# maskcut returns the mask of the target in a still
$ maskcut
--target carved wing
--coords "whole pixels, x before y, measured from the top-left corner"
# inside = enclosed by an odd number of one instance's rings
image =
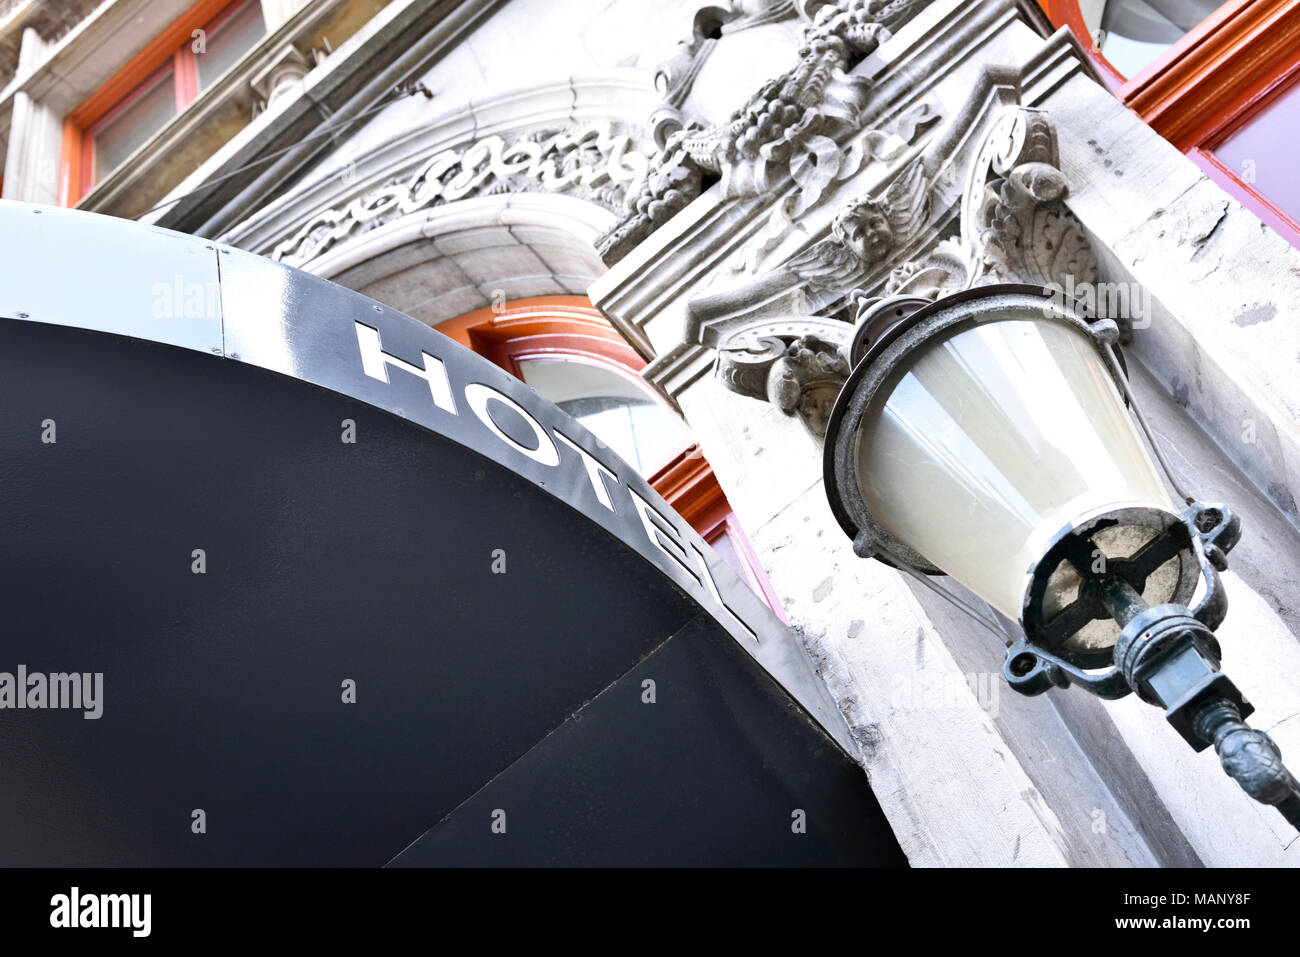
[[[792,258],[785,264],[785,268],[796,274],[802,283],[820,288],[840,289],[845,292],[857,284],[865,272],[866,264],[850,249],[833,237],[815,244]]]
[[[922,162],[918,159],[909,164],[903,171],[886,189],[882,198],[891,229],[894,248],[904,247],[920,233],[927,225],[929,214],[929,185]]]

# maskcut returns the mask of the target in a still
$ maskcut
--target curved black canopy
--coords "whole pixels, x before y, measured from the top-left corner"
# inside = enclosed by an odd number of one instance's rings
[[[840,719],[790,633],[629,468],[571,419],[494,366],[418,323],[331,283],[202,240],[90,215],[4,203],[0,213],[0,451],[5,465],[0,514],[0,864],[164,864],[769,863],[902,864],[902,857],[860,770],[843,751]],[[58,675],[95,694],[96,706],[50,708]],[[45,697],[31,697],[35,674],[50,679]],[[5,673],[25,705],[2,698]]]

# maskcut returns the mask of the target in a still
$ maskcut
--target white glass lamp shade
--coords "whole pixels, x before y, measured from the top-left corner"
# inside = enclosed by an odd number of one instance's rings
[[[913,349],[881,384],[864,410],[857,436],[855,458],[858,488],[879,526],[1014,620],[1020,618],[1029,573],[1061,531],[1100,514],[1132,506],[1177,514],[1096,343],[1081,329],[1058,320],[1031,318],[1011,310],[983,315],[980,322],[950,326]],[[1093,539],[1109,558],[1126,558],[1157,534],[1155,528],[1117,526]],[[1177,568],[1172,565],[1151,576],[1145,596],[1156,602],[1169,600],[1178,582]],[[1068,604],[1079,583],[1068,568],[1047,594],[1046,604]],[[1080,651],[1106,644],[1105,634],[1085,639]]]

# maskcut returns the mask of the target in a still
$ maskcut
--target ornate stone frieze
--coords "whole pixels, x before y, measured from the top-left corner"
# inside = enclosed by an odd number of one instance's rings
[[[647,173],[650,157],[641,152],[633,135],[608,123],[592,123],[575,130],[534,132],[509,139],[493,134],[464,147],[440,151],[406,178],[370,189],[348,203],[315,213],[295,234],[275,247],[271,258],[299,267],[346,239],[416,211],[475,196],[510,191],[544,191],[574,193],[612,210],[621,209],[626,195],[639,193]]]
[[[804,205],[811,206],[830,182],[857,170],[845,166],[863,158],[840,146],[854,132],[870,93],[870,81],[848,72],[852,65],[875,50],[882,40],[931,0],[803,0],[799,10],[808,20],[795,66],[764,84],[726,123],[706,127],[693,123],[667,137],[643,192],[629,198],[625,218],[597,244],[604,262],[612,265],[700,193],[707,177],[719,178],[725,198],[759,196],[786,176],[793,176],[807,195]]]

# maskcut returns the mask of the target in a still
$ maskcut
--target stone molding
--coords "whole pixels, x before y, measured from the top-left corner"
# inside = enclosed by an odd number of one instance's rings
[[[557,81],[494,92],[451,110],[434,98],[429,104],[434,116],[414,127],[404,127],[377,146],[351,155],[345,148],[335,157],[333,173],[323,173],[277,197],[222,236],[224,241],[304,267],[333,245],[417,209],[465,197],[520,189],[557,190],[586,199],[604,210],[618,208],[625,192],[644,178],[652,150],[642,125],[656,99],[648,73],[639,69],[596,70]],[[560,153],[586,169],[570,183]],[[290,256],[315,231],[325,243],[309,251],[310,242]],[[435,174],[432,183],[420,178],[424,170]]]
[[[617,130],[608,122],[596,122],[574,129],[531,132],[508,138],[496,135],[481,138],[462,148],[441,150],[403,181],[374,188],[342,206],[318,212],[291,237],[276,246],[270,258],[301,267],[352,235],[378,227],[420,210],[490,193],[538,190],[573,193],[607,209],[618,207],[625,192],[636,189],[645,176],[649,158],[639,151],[633,133]]]

